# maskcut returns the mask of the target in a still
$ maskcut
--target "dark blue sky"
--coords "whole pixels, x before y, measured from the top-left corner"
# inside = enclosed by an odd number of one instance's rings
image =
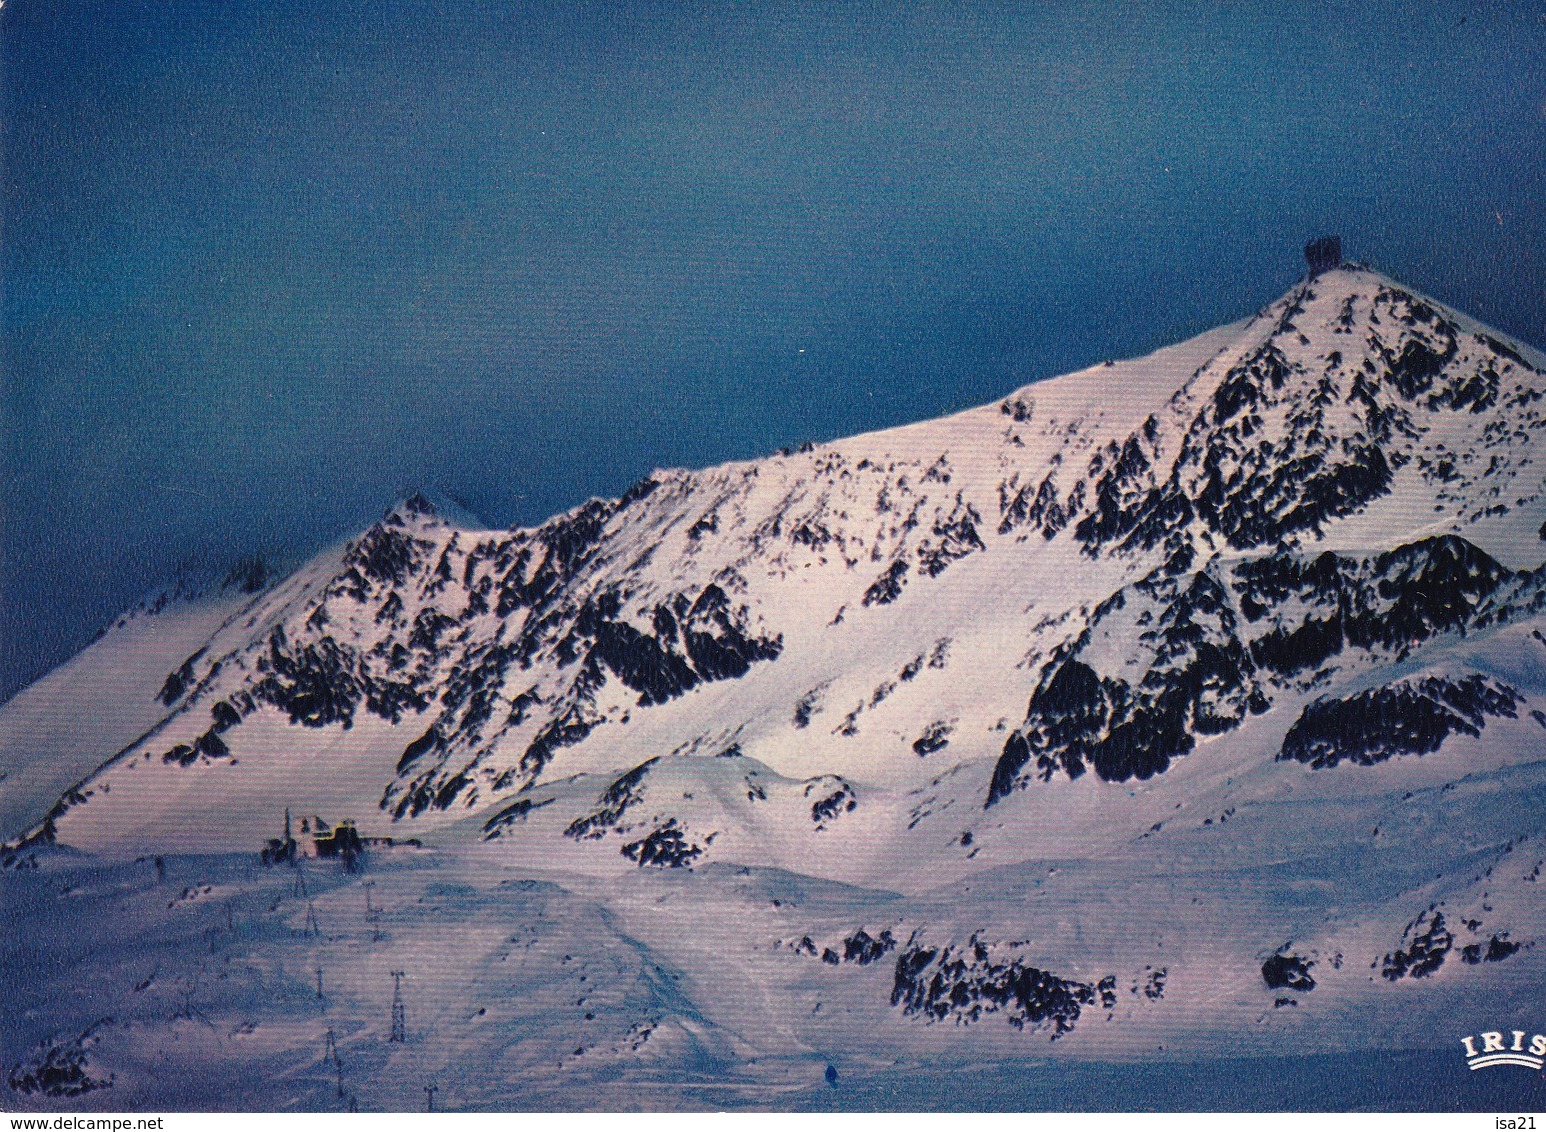
[[[392,3],[7,2],[0,14],[3,73],[3,478],[0,489],[0,696],[70,653],[125,604],[187,563],[220,563],[254,551],[299,553],[363,526],[397,497],[421,486],[457,498],[496,524],[534,521],[596,493],[615,493],[654,465],[698,465],[944,413],[1107,356],[1133,354],[1252,311],[1291,285],[1306,237],[1339,230],[1349,253],[1535,344],[1546,344],[1546,18],[1537,5],[1384,4],[704,5]]]

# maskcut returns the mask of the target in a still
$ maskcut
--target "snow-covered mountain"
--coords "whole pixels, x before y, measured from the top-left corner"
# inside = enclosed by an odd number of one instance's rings
[[[897,1050],[1015,1058],[1037,1032],[1088,1058],[1242,1049],[1450,1046],[1475,1023],[1542,1028],[1546,852],[1546,357],[1374,272],[1351,265],[1313,274],[1256,315],[1141,359],[1100,364],[954,416],[701,471],[657,470],[615,500],[592,500],[533,529],[480,530],[411,498],[354,540],[273,583],[144,608],[0,711],[0,832],[14,885],[63,861],[256,853],[286,814],[425,845],[398,881],[431,866],[480,894],[458,913],[498,934],[502,905],[481,888],[531,876],[602,912],[592,958],[636,942],[682,974],[624,1002],[602,1078],[639,1063],[645,1038],[673,1018],[679,1042],[652,1072],[783,1080],[751,1065],[794,1064],[827,1048],[895,1066]],[[424,1049],[508,1049],[449,1013]],[[538,1030],[567,1050],[579,1021],[563,1015]],[[43,991],[27,1044],[50,1039]],[[395,955],[411,963],[413,931],[404,926]]]

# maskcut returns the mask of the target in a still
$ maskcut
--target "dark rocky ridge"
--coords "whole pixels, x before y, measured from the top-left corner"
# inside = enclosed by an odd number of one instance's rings
[[[1269,989],[1290,989],[1305,992],[1312,991],[1317,984],[1308,971],[1315,964],[1296,955],[1280,953],[1272,956],[1262,964],[1261,971],[1264,982]]]
[[[89,1060],[90,1050],[97,1041],[97,1031],[114,1021],[110,1018],[96,1023],[74,1038],[62,1041],[51,1039],[45,1040],[34,1050],[29,1058],[10,1067],[7,1083],[14,1092],[23,1096],[39,1095],[60,1098],[78,1097],[91,1091],[114,1087],[114,1078],[110,1075],[104,1078],[91,1075]]]
[[[1274,687],[1290,677],[1310,678],[1346,649],[1382,650],[1398,657],[1437,633],[1481,627],[1537,607],[1539,585],[1527,600],[1480,608],[1516,577],[1474,545],[1454,535],[1409,544],[1363,562],[1329,552],[1313,558],[1287,550],[1281,540],[1357,511],[1388,491],[1395,471],[1409,462],[1422,431],[1413,410],[1480,413],[1497,403],[1505,373],[1517,382],[1515,400],[1528,418],[1520,436],[1544,424],[1525,408],[1546,377],[1489,335],[1468,334],[1428,303],[1398,288],[1380,286],[1370,295],[1364,342],[1326,353],[1322,371],[1290,358],[1282,347],[1316,311],[1317,270],[1278,315],[1267,341],[1232,365],[1190,418],[1185,398],[1171,400],[1186,424],[1179,451],[1167,458],[1163,430],[1152,415],[1122,443],[1111,442],[1090,459],[1088,477],[1060,490],[1057,468],[1037,485],[1007,481],[999,487],[1002,534],[1028,526],[1053,539],[1072,521],[1074,536],[1090,556],[1164,550],[1171,561],[1094,611],[1089,629],[1135,596],[1159,605],[1141,636],[1151,645],[1155,663],[1139,681],[1106,676],[1081,660],[1091,634],[1064,644],[1046,666],[1023,725],[1007,741],[989,792],[989,805],[1026,781],[1022,772],[1031,763],[1044,779],[1057,769],[1077,778],[1090,765],[1107,781],[1150,777],[1193,748],[1196,736],[1238,727],[1244,713],[1267,710]],[[1197,553],[1199,529],[1239,551],[1277,544],[1275,551],[1227,569],[1213,560],[1188,588],[1176,584]],[[1211,572],[1233,597],[1206,604],[1204,577]],[[1328,271],[1332,244],[1318,242],[1308,249]],[[1355,333],[1350,306],[1344,309],[1333,333]],[[1005,414],[1030,419],[1034,405],[1005,403]]]
[[[1318,297],[1316,278],[1302,285],[1264,344],[1235,363],[1191,417],[1172,421],[1184,429],[1178,452],[1165,456],[1158,419],[1152,415],[1122,443],[1113,441],[1092,460],[1087,475],[1059,488],[1060,469],[1033,484],[1014,477],[999,486],[1000,533],[1031,527],[1051,539],[1072,522],[1075,536],[1092,557],[1111,550],[1134,552],[1176,545],[1184,532],[1199,525],[1237,550],[1264,546],[1301,531],[1317,532],[1332,519],[1351,514],[1389,491],[1394,472],[1410,461],[1412,444],[1422,435],[1412,409],[1481,412],[1499,402],[1505,377],[1526,378],[1518,397],[1529,398],[1546,377],[1493,337],[1468,335],[1432,306],[1399,288],[1381,287],[1372,295],[1366,340],[1327,354],[1320,370],[1289,358],[1281,343],[1302,334],[1298,320],[1309,317]]]
[[[1477,943],[1464,946],[1461,950],[1462,962],[1472,966],[1484,962],[1499,962],[1519,952],[1525,945],[1509,940],[1507,932],[1493,934],[1485,944]]]
[[[729,588],[740,585],[732,570],[696,592],[674,594],[647,611],[644,629],[624,614],[625,592],[612,586],[575,603],[564,589],[598,554],[608,520],[653,492],[637,486],[615,504],[596,500],[537,529],[463,548],[459,531],[444,545],[420,532],[435,512],[425,500],[408,500],[346,549],[339,575],[309,610],[301,634],[276,625],[248,664],[257,675],[244,692],[219,703],[227,728],[264,703],[281,709],[297,726],[351,726],[361,709],[391,722],[432,712],[431,725],[403,749],[398,779],[383,794],[382,807],[401,817],[471,799],[476,764],[492,745],[544,706],[549,719],[532,734],[519,766],[529,782],[561,747],[580,741],[601,721],[592,708],[596,692],[612,676],[637,693],[640,708],[670,701],[700,684],[743,677],[753,664],[777,658],[783,637],[754,629],[752,612],[734,600]],[[201,649],[167,678],[160,697],[169,705],[192,704],[233,659],[208,660]],[[551,656],[567,674],[567,683],[544,693],[535,686],[507,701],[507,681],[542,656]],[[370,620],[393,631],[368,648],[332,627],[358,621],[360,610],[374,610]],[[517,631],[482,640],[469,631],[472,620],[492,613]],[[196,757],[220,757],[214,735],[191,756],[180,746],[167,759],[188,764]],[[462,613],[446,612],[433,599],[455,587],[464,593]],[[409,621],[405,611],[414,598],[425,606]]]
[[[703,854],[704,847],[691,841],[684,830],[672,819],[649,833],[646,837],[623,846],[621,850],[623,856],[636,862],[641,867],[683,868]]]
[[[1026,767],[1043,780],[1060,771],[1076,778],[1090,766],[1107,782],[1151,777],[1194,748],[1196,737],[1235,729],[1248,714],[1266,712],[1280,690],[1296,688],[1335,661],[1345,667],[1403,658],[1422,642],[1444,634],[1497,625],[1538,610],[1543,594],[1539,573],[1514,574],[1465,539],[1446,534],[1359,559],[1327,551],[1313,556],[1287,549],[1226,565],[1217,557],[1202,571],[1188,571],[1190,555],[1182,554],[1096,608],[1085,631],[1054,652],[1030,701],[1024,723],[1007,739],[990,787],[989,806],[1028,782]],[[1437,747],[1424,745],[1454,730],[1479,733],[1483,715],[1513,715],[1519,697],[1508,688],[1461,681],[1443,702],[1419,693],[1364,697],[1347,708],[1310,707],[1284,757],[1300,758],[1314,737],[1351,726],[1357,715],[1370,752],[1381,745],[1393,753],[1402,741],[1416,754]],[[1139,683],[1101,674],[1081,658],[1107,634],[1130,629],[1151,660]],[[1390,723],[1383,741],[1371,712],[1405,710],[1406,723]]]
[[[1053,1041],[1072,1030],[1085,1009],[1099,1003],[1107,1010],[1116,1003],[1114,975],[1093,984],[1067,979],[1025,962],[1019,957],[997,958],[987,944],[974,937],[965,947],[909,945],[896,959],[891,1003],[907,1015],[917,1015],[929,1022],[953,1021],[967,1025],[989,1014],[1002,1014],[1015,1029],[1050,1029]]]
[[[1409,924],[1404,931],[1401,948],[1385,955],[1378,965],[1384,978],[1394,982],[1406,977],[1421,978],[1431,975],[1441,967],[1454,944],[1454,937],[1447,925],[1443,913],[1430,907]]]
[[[1403,754],[1420,755],[1437,751],[1448,736],[1457,733],[1479,738],[1489,717],[1516,718],[1520,695],[1507,685],[1473,674],[1457,681],[1435,676],[1405,680],[1342,699],[1322,698],[1306,706],[1285,738],[1278,759],[1303,762],[1314,768],[1334,767],[1344,760],[1366,766]]]

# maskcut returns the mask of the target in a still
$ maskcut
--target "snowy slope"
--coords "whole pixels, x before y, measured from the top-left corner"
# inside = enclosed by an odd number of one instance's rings
[[[669,1104],[718,1080],[767,1105],[836,1048],[873,1072],[911,1058],[1016,1059],[1030,1047],[1088,1059],[1338,1050],[1450,1044],[1453,1026],[1531,1025],[1546,954],[1546,903],[1538,898],[1546,819],[1545,357],[1373,272],[1351,265],[1306,279],[1255,316],[1138,360],[1104,363],[947,418],[700,471],[654,471],[617,500],[593,500],[534,529],[479,531],[417,499],[232,611],[155,636],[155,652],[122,626],[43,684],[0,710],[0,762],[11,866],[82,870],[144,895],[144,855],[168,854],[255,910],[208,954],[257,966],[308,905],[252,857],[289,810],[432,847],[374,853],[371,874],[403,904],[440,903],[466,945],[453,957],[435,941],[451,922],[424,915],[385,939],[358,919],[355,880],[329,879],[332,928],[284,946],[352,956],[360,984],[335,1020],[359,1028],[392,963],[430,964],[444,985],[413,1070],[461,1080],[465,1106],[500,1107],[497,1079],[551,1099],[573,1081],[660,1084]],[[501,1016],[508,885],[531,883],[569,910],[536,915],[532,944],[561,968],[583,954],[612,992],[607,1010]],[[207,1010],[299,1057],[295,1014],[227,996]],[[13,1040],[34,1051],[61,1029],[46,989]],[[134,657],[127,706],[102,713],[86,692]],[[101,1036],[97,1059],[133,1069],[132,1040]],[[29,746],[67,716],[90,738]],[[37,918],[61,914],[13,867]],[[164,1036],[164,1012],[113,1009]],[[371,1048],[373,1073],[410,1052]],[[595,915],[590,943],[556,943]],[[76,864],[64,847],[120,864]],[[593,1021],[599,1037],[562,1052]],[[86,949],[73,964],[117,962]]]
[[[178,587],[146,600],[116,620],[91,646],[0,706],[0,839],[21,835],[68,790],[131,745],[144,740],[166,717],[165,706],[154,697],[171,671],[254,598],[235,576],[219,587]]]

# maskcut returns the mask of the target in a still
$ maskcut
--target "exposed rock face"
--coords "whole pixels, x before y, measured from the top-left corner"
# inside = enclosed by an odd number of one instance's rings
[[[787,946],[797,954],[818,958],[824,963],[833,966],[852,964],[863,967],[880,961],[897,946],[897,941],[890,929],[881,929],[874,935],[861,928],[830,946],[819,947],[808,934],[797,940],[780,941],[774,946]]]
[[[92,1076],[89,1061],[91,1047],[97,1042],[97,1030],[113,1021],[106,1018],[72,1039],[64,1041],[46,1040],[35,1049],[28,1058],[11,1068],[8,1078],[10,1089],[23,1096],[36,1095],[58,1098],[77,1097],[92,1091],[112,1087],[114,1082],[111,1076],[101,1078]]]
[[[260,647],[206,663],[203,649],[168,678],[161,695],[168,704],[192,701],[230,665],[253,673],[246,687],[214,705],[217,721],[231,727],[262,705],[276,706],[302,727],[352,726],[361,709],[393,723],[428,713],[434,722],[403,750],[398,781],[389,786],[381,802],[399,818],[465,801],[475,779],[468,771],[505,736],[527,724],[525,750],[504,781],[531,781],[561,748],[581,740],[604,720],[594,707],[596,694],[612,679],[636,694],[640,708],[667,702],[703,683],[737,678],[781,653],[781,638],[751,629],[751,614],[730,595],[739,582],[729,571],[691,593],[675,593],[647,608],[642,628],[622,613],[622,588],[605,585],[577,603],[564,596],[564,584],[595,559],[606,522],[650,492],[640,489],[612,505],[595,501],[536,530],[465,545],[463,532],[446,529],[423,499],[410,500],[364,534],[343,556],[341,573],[308,609],[300,627],[275,625]],[[508,685],[543,655],[557,662],[557,683],[548,689],[538,680],[512,695]],[[168,762],[221,757],[218,737],[169,750]],[[490,640],[476,627],[490,618],[499,627]],[[458,768],[448,765],[459,751],[471,757]],[[540,711],[548,717],[538,726],[528,724]]]
[[[810,802],[810,816],[817,829],[825,829],[828,825],[857,808],[858,803],[854,788],[838,776],[824,776],[804,784],[804,795]]]
[[[989,805],[1028,782],[1028,766],[1043,780],[1060,771],[1076,778],[1090,765],[1107,781],[1150,777],[1193,748],[1198,737],[1230,731],[1280,698],[1343,672],[1353,672],[1405,657],[1427,640],[1466,629],[1487,628],[1535,615],[1543,597],[1540,574],[1514,574],[1463,538],[1440,535],[1359,560],[1329,551],[1314,556],[1285,550],[1191,573],[1188,555],[1172,561],[1097,607],[1086,630],[1053,654],[1030,701],[1025,723],[1007,740],[989,792]],[[1450,733],[1479,734],[1488,717],[1514,717],[1521,697],[1505,684],[1469,674],[1320,701],[1305,708],[1278,756],[1328,767],[1345,758],[1366,764],[1396,753],[1429,753]],[[1084,657],[1119,658],[1120,668],[1108,675],[1096,670]]]
[[[623,846],[622,855],[635,861],[642,867],[652,866],[657,867],[682,868],[703,854],[703,847],[693,843],[674,820],[668,820],[665,824],[651,831],[646,837]]]
[[[1209,393],[1185,387],[1171,402],[1172,423],[1153,414],[1125,439],[1098,450],[1074,488],[1061,467],[1045,480],[1001,493],[1002,531],[1036,528],[1052,539],[1082,509],[1072,531],[1088,555],[1162,553],[1165,562],[1093,607],[1084,625],[1050,653],[1022,724],[1007,740],[989,791],[990,805],[1029,780],[1090,770],[1111,781],[1151,777],[1194,748],[1198,738],[1232,730],[1282,697],[1345,671],[1404,657],[1429,639],[1533,616],[1540,610],[1540,575],[1513,573],[1464,536],[1444,533],[1365,556],[1333,551],[1311,553],[1286,540],[1367,508],[1391,491],[1397,473],[1414,466],[1440,486],[1465,479],[1459,456],[1424,440],[1439,424],[1430,414],[1489,412],[1503,394],[1505,373],[1516,380],[1507,395],[1521,422],[1485,431],[1501,449],[1490,456],[1486,474],[1518,474],[1520,456],[1501,450],[1542,425],[1533,407],[1544,378],[1516,352],[1486,334],[1468,333],[1429,303],[1392,287],[1348,297],[1335,309],[1319,299],[1314,278],[1278,311],[1274,333],[1227,367]],[[1480,718],[1451,704],[1457,730],[1476,731]],[[1477,707],[1512,711],[1506,689]],[[1242,555],[1207,554],[1219,541]]]
[[[1295,955],[1289,954],[1278,954],[1271,957],[1262,964],[1262,978],[1269,989],[1289,989],[1306,992],[1314,989],[1316,982],[1309,972],[1313,963]]]
[[[1431,908],[1409,923],[1403,934],[1401,947],[1384,957],[1380,965],[1382,977],[1393,982],[1409,977],[1422,978],[1431,975],[1442,967],[1454,943],[1454,936],[1447,926],[1443,913]]]
[[[1235,727],[1248,712],[1265,710],[1267,701],[1255,679],[1255,667],[1240,632],[1239,619],[1229,592],[1218,578],[1204,571],[1188,575],[1178,564],[1165,566],[1095,610],[1090,628],[1049,662],[1028,708],[1026,723],[1007,740],[989,795],[990,804],[1024,783],[1021,771],[1034,760],[1036,773],[1044,779],[1059,771],[1077,779],[1090,766],[1107,782],[1152,777],[1194,747],[1196,733],[1215,733]],[[1112,636],[1119,634],[1138,645],[1139,666],[1124,658],[1123,675],[1103,675],[1081,657],[1106,651]]]
[[[1453,733],[1479,737],[1489,717],[1516,718],[1519,695],[1507,686],[1474,674],[1459,681],[1436,677],[1402,681],[1344,699],[1320,699],[1306,707],[1285,739],[1278,758],[1296,760],[1317,768],[1334,767],[1343,759],[1362,765],[1371,765],[1396,755],[1433,753]]]
[[[1499,962],[1519,952],[1524,945],[1508,940],[1508,932],[1493,934],[1485,944],[1479,943],[1466,945],[1461,950],[1462,962],[1471,965],[1487,962]]]
[[[931,1022],[954,1020],[961,1023],[974,1022],[989,1014],[1002,1014],[1015,1029],[1050,1029],[1053,1041],[1072,1030],[1083,1010],[1105,999],[1115,988],[1114,976],[1095,985],[1059,977],[974,938],[964,948],[910,946],[897,958],[891,1002],[906,1014],[917,1015]]]

